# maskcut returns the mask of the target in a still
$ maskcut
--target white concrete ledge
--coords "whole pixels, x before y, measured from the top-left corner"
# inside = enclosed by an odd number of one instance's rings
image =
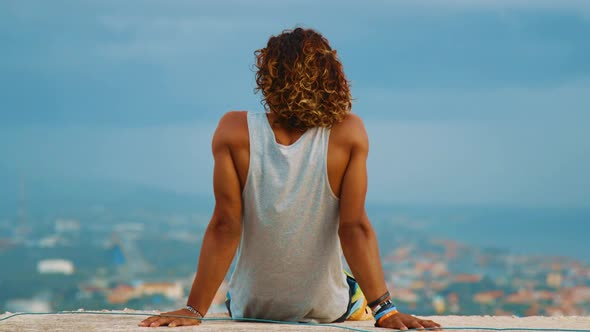
[[[96,314],[79,313],[75,314],[29,315],[17,316],[4,321],[0,321],[0,331],[18,332],[23,331],[126,331],[153,331],[154,328],[137,327],[138,323],[148,316],[127,316]],[[423,318],[435,320],[445,327],[457,326],[464,327],[519,328],[566,329],[581,329],[590,330],[590,316],[566,316],[548,317],[534,316],[521,318],[513,316],[428,316]],[[322,326],[288,325],[261,323],[222,321],[207,321],[198,326],[184,327],[176,327],[175,330],[184,331],[311,331],[345,331],[344,329]],[[362,322],[347,322],[336,325],[359,328],[370,331],[385,331],[382,329],[373,327],[373,322],[369,321]],[[154,314],[154,312],[128,310],[124,313],[143,313]],[[218,314],[207,317],[227,317],[226,315]],[[444,331],[467,331],[444,328]],[[161,327],[156,330],[169,329],[168,327]],[[115,311],[101,311],[105,313],[112,313]],[[0,319],[9,315],[1,314]],[[471,331],[485,331],[476,329]]]

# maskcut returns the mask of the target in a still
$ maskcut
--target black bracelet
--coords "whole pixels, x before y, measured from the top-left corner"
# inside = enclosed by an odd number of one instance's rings
[[[371,309],[385,300],[389,298],[390,298],[390,294],[388,290],[387,292],[377,299],[368,304],[368,305]]]

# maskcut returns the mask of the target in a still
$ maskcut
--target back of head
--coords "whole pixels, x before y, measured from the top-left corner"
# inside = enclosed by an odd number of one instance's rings
[[[280,35],[270,37],[266,47],[255,52],[257,71],[256,75],[257,91],[262,92],[265,109],[275,114],[279,122],[289,128],[304,130],[313,127],[329,127],[341,121],[351,109],[351,97],[348,82],[343,71],[342,65],[337,57],[336,51],[331,48],[327,40],[319,33],[311,29],[297,28],[293,30],[285,30]]]

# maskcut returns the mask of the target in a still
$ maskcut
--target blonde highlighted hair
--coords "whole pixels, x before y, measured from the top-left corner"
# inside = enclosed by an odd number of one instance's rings
[[[344,119],[351,109],[351,98],[349,83],[344,74],[342,65],[337,56],[336,51],[331,48],[327,40],[319,33],[311,29],[297,28],[293,30],[286,30],[277,36],[273,36],[269,39],[266,47],[256,51],[256,92],[262,92],[262,102],[266,110],[275,114],[279,122],[289,128],[304,130],[313,127],[330,127]]]

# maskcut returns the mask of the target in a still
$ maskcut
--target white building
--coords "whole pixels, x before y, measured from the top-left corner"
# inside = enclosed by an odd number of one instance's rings
[[[49,300],[35,299],[11,299],[6,301],[4,305],[6,311],[13,312],[48,312],[52,310]]]
[[[47,260],[42,260],[38,262],[37,267],[38,272],[42,274],[62,274],[69,275],[73,274],[75,270],[74,265],[71,261],[62,259],[45,259]]]
[[[74,232],[78,232],[80,229],[80,225],[78,221],[73,219],[57,219],[55,222],[55,231],[58,233]]]

